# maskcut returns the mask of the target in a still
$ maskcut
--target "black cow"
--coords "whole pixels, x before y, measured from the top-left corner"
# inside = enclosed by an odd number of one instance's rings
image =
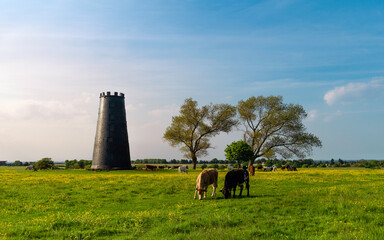
[[[244,181],[246,184],[247,192],[247,196],[249,196],[249,174],[247,170],[245,169],[236,169],[231,171],[226,174],[225,179],[224,188],[220,191],[224,194],[224,198],[226,199],[230,198],[232,189],[233,189],[233,196],[235,199],[235,195],[236,187],[240,185],[240,191],[239,196],[242,196],[243,186]]]
[[[289,171],[297,171],[297,168],[293,166],[288,166],[287,169]]]

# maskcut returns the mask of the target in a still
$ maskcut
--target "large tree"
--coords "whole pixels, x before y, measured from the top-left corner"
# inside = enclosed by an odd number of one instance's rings
[[[245,124],[244,137],[245,141],[252,147],[253,155],[249,162],[251,166],[258,157],[265,157],[269,158],[278,155],[284,158],[288,158],[295,156],[302,158],[311,153],[313,147],[321,147],[322,144],[319,138],[312,134],[306,132],[306,128],[302,122],[307,116],[306,112],[301,105],[293,104],[284,104],[282,96],[272,96],[266,97],[261,96],[257,97],[252,97],[245,101],[239,101],[237,108],[241,121]]]
[[[198,103],[190,98],[187,98],[180,109],[180,115],[172,117],[172,123],[166,130],[163,137],[172,147],[181,146],[180,150],[185,153],[185,157],[192,159],[193,165],[193,169],[196,169],[197,157],[207,155],[207,149],[212,147],[209,141],[211,137],[218,135],[221,131],[227,133],[239,122],[236,118],[236,107],[226,104],[212,104],[203,106],[198,109]]]

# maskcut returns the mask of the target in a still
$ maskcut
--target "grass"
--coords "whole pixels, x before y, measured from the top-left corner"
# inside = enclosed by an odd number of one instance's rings
[[[91,172],[79,170],[40,171],[36,172],[26,171],[21,168],[1,167],[0,172],[0,239],[384,239],[384,170],[356,169],[301,169],[297,172],[280,171],[276,172],[258,172],[251,179],[250,197],[225,200],[219,191],[216,198],[211,198],[212,187],[208,188],[208,199],[201,201],[193,199],[196,178],[200,171],[190,170],[188,175],[178,174],[176,170],[167,170],[155,172],[134,171]],[[219,189],[222,189],[226,171],[219,171]]]

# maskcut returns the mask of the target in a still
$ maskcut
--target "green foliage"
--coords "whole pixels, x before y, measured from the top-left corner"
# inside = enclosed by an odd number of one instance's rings
[[[92,161],[90,160],[79,160],[73,159],[75,160],[66,160],[65,163],[65,169],[86,169],[86,166],[90,165],[89,166],[87,169],[91,167]]]
[[[219,165],[217,164],[212,164],[207,166],[209,167],[207,168],[214,168],[218,169],[219,167]]]
[[[271,158],[276,155],[280,155],[284,158],[288,158],[295,156],[302,158],[311,153],[313,147],[322,147],[321,141],[314,135],[306,132],[306,129],[302,122],[307,116],[306,112],[301,105],[288,104],[284,104],[281,96],[272,96],[266,97],[261,96],[248,98],[246,101],[239,101],[237,108],[241,119],[246,127],[244,136],[247,142],[251,147],[254,154],[250,162],[251,166],[256,158],[262,157]]]
[[[228,144],[227,147],[224,151],[225,151],[225,155],[226,159],[230,160],[234,160],[238,162],[238,166],[240,166],[241,162],[248,161],[253,156],[253,152],[251,148],[246,142],[241,140],[241,141],[232,142],[229,146]]]
[[[38,169],[42,170],[45,169],[50,169],[54,167],[54,163],[51,158],[44,158],[40,160],[35,164],[35,168]]]
[[[137,164],[166,164],[167,162],[167,160],[165,159],[139,159],[132,161],[132,163]],[[178,162],[173,162],[176,163]]]
[[[184,153],[186,158],[192,159],[194,165],[193,168],[196,169],[197,157],[206,155],[208,150],[211,146],[209,139],[223,132],[229,133],[238,122],[235,118],[236,114],[236,108],[227,104],[212,104],[203,106],[199,109],[198,106],[197,101],[193,101],[191,98],[187,98],[180,109],[179,115],[172,117],[172,123],[166,130],[163,137],[171,146],[175,147],[180,146],[180,150]]]
[[[22,166],[23,164],[20,160],[16,160],[13,164],[13,166]]]
[[[206,169],[207,168],[207,164],[202,164],[201,167],[201,169]]]

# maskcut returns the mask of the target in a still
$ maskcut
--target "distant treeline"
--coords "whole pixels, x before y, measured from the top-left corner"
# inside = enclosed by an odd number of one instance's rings
[[[328,161],[316,161],[312,159],[286,160],[276,159],[272,160],[264,159],[259,159],[255,161],[255,165],[261,165],[269,167],[274,165],[279,168],[282,166],[287,166],[289,165],[297,168],[336,167],[350,167],[373,168],[384,168],[384,160],[367,160],[363,159],[355,161],[351,160],[344,160],[340,159],[336,160],[332,159]],[[134,164],[192,164],[192,160],[183,159],[179,160],[173,159],[169,161],[165,159],[138,159],[131,162]],[[64,167],[65,165],[65,169],[88,169],[92,164],[91,160],[75,160],[65,160]],[[237,165],[236,161],[223,160],[219,160],[215,158],[211,160],[201,160],[197,163],[207,165],[205,164],[224,165]],[[24,166],[35,165],[37,162],[22,162],[18,160],[12,163],[7,163],[7,161],[0,161],[0,166]],[[242,165],[247,166],[249,162],[243,162]]]
[[[305,168],[312,167],[310,168],[323,167],[351,167],[374,168],[380,168],[384,167],[384,160],[365,160],[363,159],[355,161],[348,161],[340,159],[336,160],[332,159],[329,161],[315,161],[312,159],[289,160],[281,160],[277,159],[273,160],[259,159],[254,163],[260,164],[264,163],[264,166],[271,166],[275,165],[276,167],[287,166],[289,165],[298,168]]]

